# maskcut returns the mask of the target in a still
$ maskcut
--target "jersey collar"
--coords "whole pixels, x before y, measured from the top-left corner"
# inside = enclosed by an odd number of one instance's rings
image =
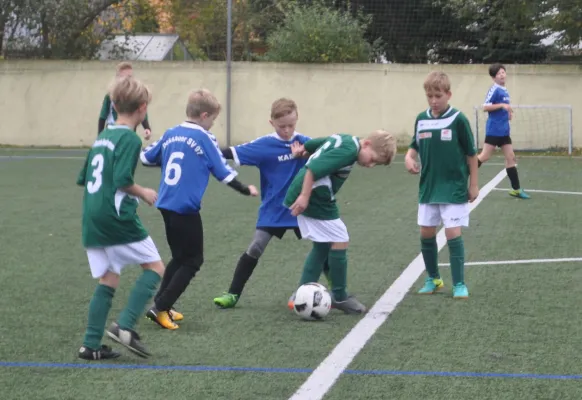
[[[450,105],[448,105],[448,107],[445,112],[438,117],[434,117],[431,112],[431,110],[429,107],[426,112],[427,116],[431,119],[438,119],[446,117],[453,109],[454,108]]]

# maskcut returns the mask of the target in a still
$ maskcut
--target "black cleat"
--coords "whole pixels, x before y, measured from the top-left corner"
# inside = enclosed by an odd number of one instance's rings
[[[80,348],[78,353],[78,357],[85,360],[97,360],[114,359],[120,357],[121,354],[119,352],[113,351],[111,347],[104,345],[102,345],[100,349],[96,350],[91,349],[84,346]]]
[[[138,333],[132,330],[124,330],[120,328],[118,324],[115,322],[110,325],[107,331],[107,335],[113,340],[119,343],[124,346],[132,352],[137,355],[141,357],[146,358],[150,356],[151,354],[142,343]]]

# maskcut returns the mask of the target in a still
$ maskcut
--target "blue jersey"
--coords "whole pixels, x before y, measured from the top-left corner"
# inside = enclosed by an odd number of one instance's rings
[[[161,165],[161,180],[158,193],[156,208],[170,210],[182,214],[190,214],[198,212],[201,208],[202,199],[208,185],[210,173],[219,181],[226,184],[233,180],[237,174],[227,163],[220,150],[215,137],[203,128],[193,123],[185,122],[166,131],[160,140],[145,148],[141,154],[141,160],[144,165]]]
[[[258,213],[257,228],[264,227],[297,227],[297,219],[291,215],[290,210],[283,205],[287,190],[293,179],[306,162],[306,159],[293,157],[290,147],[293,142],[297,141],[302,144],[309,140],[309,137],[296,133],[287,141],[280,138],[277,133],[272,133],[245,144],[231,147],[234,161],[238,165],[257,166],[260,172],[261,203]]]
[[[497,110],[489,112],[489,115],[486,124],[486,136],[509,136],[510,134],[509,112],[502,108]],[[510,97],[506,88],[495,83],[490,89],[485,100],[484,105],[505,104],[510,104]]]

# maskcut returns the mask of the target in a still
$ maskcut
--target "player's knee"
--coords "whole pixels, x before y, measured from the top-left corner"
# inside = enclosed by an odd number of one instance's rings
[[[165,271],[165,267],[162,261],[161,260],[157,261],[143,264],[140,266],[145,270],[150,270],[154,272],[155,272],[162,277],[163,277]]]
[[[108,271],[99,279],[99,283],[102,285],[110,287],[114,289],[118,288],[120,277],[119,275],[110,271]]]
[[[249,256],[258,259],[261,257],[265,250],[268,243],[260,240],[253,240],[249,246],[246,252]]]
[[[204,259],[202,255],[196,255],[187,258],[183,261],[183,265],[187,267],[188,271],[192,273],[193,277],[200,269],[204,261]]]

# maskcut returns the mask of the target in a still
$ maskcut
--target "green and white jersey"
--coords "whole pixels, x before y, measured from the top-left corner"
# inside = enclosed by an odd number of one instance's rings
[[[105,129],[94,143],[88,154],[83,168],[78,177],[77,184],[85,187],[83,200],[82,235],[82,240],[84,247],[104,247],[141,241],[148,237],[148,233],[143,226],[137,214],[138,199],[125,193],[119,189],[134,185],[134,175],[141,149],[142,144],[141,140],[133,130],[126,126],[118,126],[112,125]]]
[[[449,106],[445,112],[437,118],[433,117],[430,108],[417,116],[414,128],[414,134],[410,147],[418,152],[421,164],[421,172],[419,188],[419,204],[460,204],[468,202],[468,187],[469,169],[467,156],[474,156],[476,152],[473,136],[469,122],[463,113]]]
[[[290,207],[300,195],[307,169],[311,170],[315,180],[309,203],[303,215],[316,219],[325,220],[331,220],[339,218],[339,210],[336,203],[336,195],[348,177],[354,164],[357,160],[360,149],[360,143],[357,137],[346,134],[336,134],[329,137],[309,140],[303,145],[311,155],[306,164],[297,174],[289,187],[284,203],[285,207]]]
[[[114,107],[109,94],[106,94],[103,100],[99,118],[105,120],[106,126],[114,124],[117,119],[117,113]],[[147,113],[144,122],[148,120]]]

